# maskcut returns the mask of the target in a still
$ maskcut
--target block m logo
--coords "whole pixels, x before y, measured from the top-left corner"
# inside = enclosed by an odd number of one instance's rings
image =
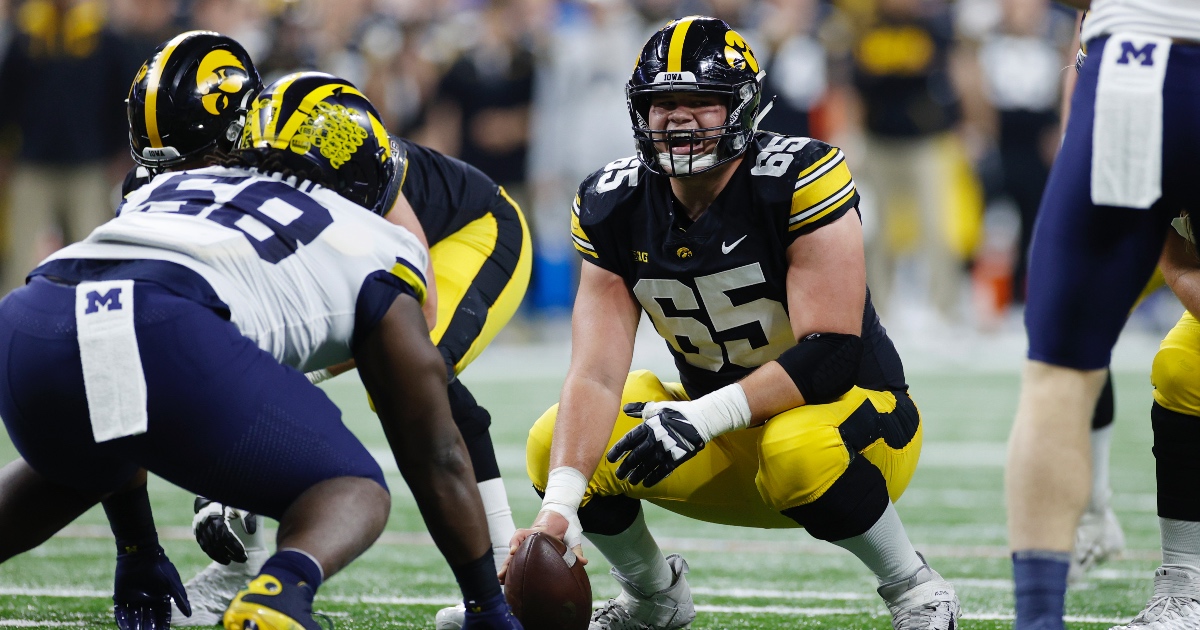
[[[1153,53],[1157,46],[1157,43],[1147,43],[1140,48],[1136,48],[1134,42],[1125,41],[1121,41],[1121,55],[1117,61],[1118,64],[1129,65],[1132,60],[1140,61],[1141,65],[1146,66],[1153,66]]]
[[[87,303],[85,314],[97,313],[102,306],[107,311],[122,310],[122,305],[120,300],[121,288],[112,288],[102,295],[97,291],[91,291],[86,295]]]

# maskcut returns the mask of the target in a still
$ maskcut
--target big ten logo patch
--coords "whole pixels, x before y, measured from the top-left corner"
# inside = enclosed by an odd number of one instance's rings
[[[101,308],[109,312],[123,309],[121,301],[122,288],[117,287],[108,290],[102,294],[98,291],[89,291],[86,295],[87,304],[85,310],[85,314],[90,314],[97,313]]]

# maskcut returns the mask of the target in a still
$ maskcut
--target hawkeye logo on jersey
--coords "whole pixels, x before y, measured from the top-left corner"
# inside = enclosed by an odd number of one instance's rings
[[[206,111],[216,117],[230,105],[230,95],[241,91],[248,77],[246,68],[230,51],[218,49],[210,52],[203,58],[198,69],[196,80],[198,93],[202,95],[201,102]]]
[[[648,252],[633,250],[633,257],[635,262],[648,263]]]
[[[102,295],[97,291],[91,291],[86,294],[87,305],[85,309],[85,314],[90,314],[97,313],[102,306],[105,311],[109,312],[123,309],[120,299],[122,288],[112,288]]]
[[[689,248],[685,247],[681,247],[677,249],[676,254],[679,258],[684,259],[690,258],[693,256],[693,252]]]

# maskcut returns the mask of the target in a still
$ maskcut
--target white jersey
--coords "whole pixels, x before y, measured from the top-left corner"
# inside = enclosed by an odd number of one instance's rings
[[[241,169],[212,167],[161,175],[126,198],[115,219],[97,228],[85,239],[54,254],[48,259],[155,259],[181,264],[202,276],[230,310],[233,324],[281,363],[307,372],[351,359],[351,345],[360,291],[375,273],[392,273],[414,289],[421,301],[425,297],[428,253],[414,235],[329,190],[306,182],[298,187],[280,179]]]
[[[1081,40],[1085,42],[1101,35],[1123,32],[1131,32],[1168,37],[1177,39],[1200,41],[1200,0],[1093,0],[1082,27]]]

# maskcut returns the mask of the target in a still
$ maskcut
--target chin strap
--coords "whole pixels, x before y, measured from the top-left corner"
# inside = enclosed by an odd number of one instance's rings
[[[770,100],[759,112],[755,117],[753,121],[752,130],[757,131],[761,121],[773,107],[775,101],[777,97],[773,95]],[[765,70],[764,72],[761,74],[765,74]]]

